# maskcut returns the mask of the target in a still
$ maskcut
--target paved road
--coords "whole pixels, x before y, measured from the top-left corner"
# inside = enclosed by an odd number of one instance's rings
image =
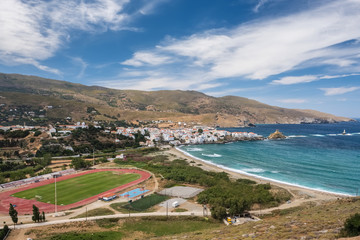
[[[40,223],[34,223],[18,225],[17,224],[16,229],[23,229],[36,227],[60,224],[74,222],[78,222],[90,220],[104,219],[111,218],[128,218],[130,214],[117,214],[113,215],[99,216],[85,218],[71,219],[54,220]],[[200,212],[170,212],[169,211],[168,216],[203,216],[203,212],[202,211]],[[167,216],[166,212],[152,212],[150,213],[132,213],[131,212],[130,217],[135,217],[154,216]]]

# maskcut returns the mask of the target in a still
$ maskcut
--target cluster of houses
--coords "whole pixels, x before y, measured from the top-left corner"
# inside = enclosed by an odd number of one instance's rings
[[[204,126],[196,126],[192,128],[181,128],[177,129],[161,128],[123,128],[121,127],[117,128],[117,131],[113,131],[112,133],[120,134],[126,136],[134,138],[135,133],[139,132],[145,136],[146,142],[142,144],[148,146],[153,146],[157,143],[161,143],[165,142],[172,145],[189,144],[198,144],[213,143],[230,141],[245,140],[259,140],[263,138],[262,136],[252,132],[231,132],[224,130],[219,130],[211,128]]]
[[[4,126],[0,125],[0,130],[8,131],[9,130],[29,130],[36,129],[41,131],[45,131],[49,129],[49,127],[41,126],[32,126],[20,125],[16,125]]]
[[[259,140],[264,138],[262,136],[252,132],[231,132],[224,130],[217,130],[217,129],[205,126],[195,126],[190,128],[183,127],[175,128],[155,128],[141,127],[137,128],[131,127],[126,128],[124,127],[117,127],[116,130],[110,130],[110,128],[106,128],[102,131],[109,134],[116,134],[126,136],[135,139],[135,134],[139,132],[143,135],[145,135],[146,142],[140,143],[145,146],[153,146],[159,143],[167,143],[172,145],[189,144],[201,144],[245,140]],[[56,129],[54,126],[45,127],[23,126],[10,126],[4,127],[0,126],[0,128],[5,130],[10,129],[32,129],[36,128],[48,132],[50,135],[54,133],[65,135],[71,134],[72,131],[79,128],[88,128],[87,124],[83,122],[77,122],[76,124],[70,125],[58,125]],[[119,143],[119,139],[115,138],[114,141]],[[95,124],[95,128],[101,128],[100,126]]]

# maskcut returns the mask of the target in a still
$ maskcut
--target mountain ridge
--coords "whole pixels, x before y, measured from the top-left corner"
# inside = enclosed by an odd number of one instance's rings
[[[248,98],[233,96],[213,97],[197,91],[168,90],[150,91],[128,90],[120,90],[97,86],[87,86],[81,84],[26,75],[0,73],[0,95],[6,95],[7,99],[6,103],[15,106],[20,102],[12,96],[31,98],[34,106],[36,105],[36,98],[40,99],[37,106],[45,106],[47,97],[51,103],[57,99],[64,104],[72,102],[82,106],[76,109],[77,113],[63,110],[62,114],[68,114],[75,120],[89,120],[89,115],[91,120],[118,120],[123,119],[129,121],[160,120],[176,122],[192,122],[196,124],[204,124],[212,126],[231,127],[245,126],[249,124],[284,123],[296,124],[303,123],[327,123],[345,121],[351,121],[352,119],[337,116],[313,110],[295,109],[289,109],[268,105]],[[93,116],[86,111],[90,107],[95,108],[100,115]],[[52,110],[54,117],[57,111]]]

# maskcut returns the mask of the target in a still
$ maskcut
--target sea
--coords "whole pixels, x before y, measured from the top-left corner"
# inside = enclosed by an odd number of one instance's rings
[[[223,128],[231,132],[253,132],[266,137],[277,129],[289,138],[279,140],[243,141],[222,144],[212,144],[180,146],[178,149],[191,156],[224,169],[260,178],[260,179],[273,181],[331,193],[354,196],[360,195],[360,123],[358,118],[356,122],[344,122],[332,124],[265,124],[250,128]],[[342,134],[345,129],[346,135]]]

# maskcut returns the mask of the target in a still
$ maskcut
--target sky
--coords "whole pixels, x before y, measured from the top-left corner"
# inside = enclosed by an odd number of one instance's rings
[[[23,74],[119,89],[154,90],[193,90],[217,97],[229,95],[246,97],[268,104],[287,108],[312,109],[348,117],[360,117],[360,11],[360,0],[179,0],[0,0],[0,72]]]

